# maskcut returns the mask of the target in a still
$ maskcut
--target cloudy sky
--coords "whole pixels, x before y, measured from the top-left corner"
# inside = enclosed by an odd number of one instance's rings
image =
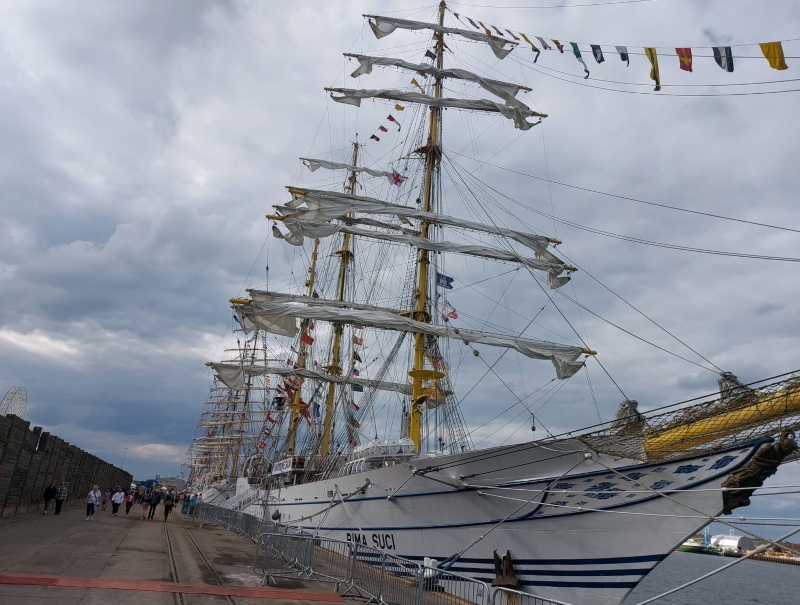
[[[268,235],[267,211],[286,200],[284,184],[308,182],[296,158],[313,153],[341,161],[356,131],[363,142],[385,116],[386,104],[365,103],[361,111],[330,102],[323,86],[409,88],[407,75],[390,70],[353,80],[342,52],[368,52],[420,61],[431,40],[422,33],[400,32],[376,41],[360,14],[377,13],[432,21],[437,7],[412,0],[381,2],[180,1],[123,3],[98,1],[3,2],[0,11],[0,392],[18,384],[28,388],[28,420],[90,451],[141,476],[178,474],[211,381],[203,362],[220,358],[230,342],[229,298],[266,282],[296,284],[303,257]],[[445,121],[457,131],[445,144],[451,161],[516,200],[561,220],[555,223],[527,211],[520,220],[565,241],[560,250],[581,269],[566,293],[611,322],[703,366],[712,367],[592,279],[590,274],[718,366],[750,382],[800,367],[800,282],[797,263],[703,254],[632,243],[584,229],[674,245],[771,257],[800,257],[797,160],[800,144],[796,110],[799,93],[761,94],[799,88],[800,41],[784,42],[788,71],[771,70],[754,42],[792,39],[800,25],[800,6],[789,0],[769,3],[668,0],[591,7],[523,9],[514,0],[486,0],[450,7],[465,16],[531,35],[579,42],[591,77],[570,53],[543,52],[537,63],[523,45],[501,63],[480,45],[448,39],[450,64],[530,86],[525,102],[549,115],[542,126],[522,134],[500,118],[449,111]],[[644,344],[589,314],[572,310],[570,317],[627,396],[649,408],[714,392],[716,374]],[[542,411],[541,422],[552,430],[575,428],[612,416],[622,395],[597,364],[589,367],[597,410],[583,373]],[[486,424],[486,443],[525,438],[526,415],[492,421],[488,409],[501,387],[487,381],[463,403],[470,424]],[[384,168],[405,139],[404,131],[367,146],[369,162]],[[796,495],[751,507],[751,515],[800,517]],[[504,379],[522,397],[546,382],[515,363]],[[774,226],[782,229],[680,212],[590,192],[586,189]],[[658,46],[663,90],[654,94],[643,46]],[[710,57],[714,45],[733,45],[736,71],[728,75]],[[466,291],[450,299],[477,318],[495,312]],[[455,260],[448,269],[463,285],[483,266]],[[679,71],[675,46],[694,48],[694,73]],[[779,475],[778,484],[800,484],[800,465],[793,463]],[[507,300],[524,304],[528,319],[541,307],[520,290]],[[456,380],[462,391],[475,385],[472,364]],[[598,66],[588,44],[602,44],[607,60]],[[630,47],[630,67],[613,52],[616,44]],[[498,220],[510,225],[521,208],[509,207]],[[447,208],[457,214],[460,200],[452,198]]]

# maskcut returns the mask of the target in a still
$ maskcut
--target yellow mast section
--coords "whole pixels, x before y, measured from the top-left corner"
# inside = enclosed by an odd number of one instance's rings
[[[324,422],[321,455],[324,459],[328,454],[330,449],[332,426],[335,409],[335,383],[330,382],[326,398],[326,412]],[[347,268],[354,255],[350,249],[351,234],[345,233],[343,238],[342,249],[334,254],[340,255],[340,263],[338,281],[337,300],[341,302],[344,298]],[[340,355],[340,348],[343,331],[343,324],[337,322],[334,326],[334,339],[331,354],[331,362],[327,369],[328,373],[334,376],[340,375],[342,371]],[[356,172],[352,171],[344,188],[355,195],[355,186],[357,181]],[[353,148],[352,166],[356,166],[358,161],[359,144],[354,141]],[[352,213],[348,213],[348,217],[352,217]]]
[[[417,453],[421,450],[423,407],[428,395],[422,388],[426,377],[425,366],[425,339],[423,334],[416,334],[414,338],[414,361],[413,370],[409,373],[412,377],[412,396],[409,429],[409,436],[414,443]],[[439,143],[439,137],[441,110],[437,107],[431,107],[428,143],[426,147],[426,164],[423,205],[423,211],[431,212],[433,189],[441,154]],[[428,298],[427,300],[429,253],[425,250],[418,250],[418,280],[414,318],[418,321],[429,323],[430,317],[427,311]],[[436,46],[436,67],[441,69],[443,65],[443,34],[438,34]],[[442,98],[442,77],[436,77],[434,85],[434,98]],[[420,237],[428,238],[429,222],[424,220],[420,224]],[[445,2],[439,4],[439,26],[444,24]]]
[[[300,412],[305,406],[301,400],[301,393],[303,382],[302,376],[297,376],[298,387],[295,392],[294,399],[290,405],[291,411],[289,431],[287,442],[287,456],[293,455],[296,445],[297,426],[301,415]],[[308,296],[312,297],[314,290],[317,257],[319,245],[319,238],[315,239],[311,257],[311,264],[309,270],[309,275],[306,283]],[[308,335],[309,321],[304,321],[301,328],[300,349],[297,360],[297,364],[301,369],[306,367],[307,350],[308,346],[304,341],[304,336]]]

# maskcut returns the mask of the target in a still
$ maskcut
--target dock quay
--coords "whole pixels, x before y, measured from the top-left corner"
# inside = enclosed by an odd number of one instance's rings
[[[269,603],[341,603],[345,601],[329,584],[298,579],[283,579],[274,586],[261,586],[261,577],[253,572],[254,544],[224,527],[211,524],[201,528],[192,518],[174,512],[165,524],[161,506],[153,520],[139,519],[136,506],[128,516],[111,517],[111,508],[96,512],[92,522],[86,522],[83,505],[64,506],[61,515],[29,513],[0,521],[0,604],[43,605],[56,602],[62,605],[142,605],[209,605],[220,604],[251,605]]]

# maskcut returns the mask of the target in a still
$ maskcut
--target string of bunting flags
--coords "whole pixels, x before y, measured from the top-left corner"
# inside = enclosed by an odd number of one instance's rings
[[[502,28],[476,20],[459,13],[451,11],[455,18],[463,24],[483,32],[492,39],[511,39],[518,43],[524,40],[535,54],[534,63],[538,61],[542,51],[554,50],[547,40],[551,41],[561,55],[565,53],[565,48],[571,48],[573,55],[583,68],[586,78],[590,76],[590,71],[577,42],[562,42],[556,39],[533,36],[506,28]],[[771,69],[782,70],[788,69],[781,41],[758,44]],[[720,68],[729,73],[734,71],[734,57],[730,46],[712,47],[714,60]],[[650,64],[650,78],[655,84],[655,91],[661,90],[661,79],[657,49],[653,47],[644,47],[644,53]],[[687,47],[676,47],[675,50],[681,70],[691,72],[693,60],[692,49]],[[589,44],[591,53],[597,64],[603,63],[606,59],[601,45]],[[614,49],[626,66],[630,66],[630,53],[627,46],[615,46]],[[420,85],[413,79],[412,84]]]

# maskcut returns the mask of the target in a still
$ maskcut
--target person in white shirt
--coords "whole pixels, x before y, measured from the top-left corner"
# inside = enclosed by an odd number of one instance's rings
[[[119,487],[116,492],[112,495],[111,499],[112,505],[112,516],[117,516],[118,509],[125,499],[125,494],[121,487]]]
[[[99,489],[99,485],[94,485],[92,491],[90,491],[87,497],[86,505],[86,509],[87,515],[86,521],[93,521],[93,515],[96,509],[100,505],[102,498],[102,494]]]

